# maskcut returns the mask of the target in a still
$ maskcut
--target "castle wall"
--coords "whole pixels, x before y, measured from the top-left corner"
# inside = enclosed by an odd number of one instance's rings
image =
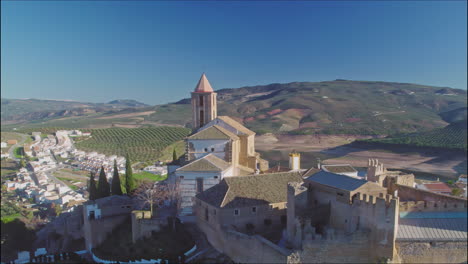
[[[397,242],[396,246],[401,263],[467,263],[467,250],[468,245],[467,242]]]
[[[196,205],[194,206],[194,210],[197,217],[197,222],[203,222],[212,225],[222,225],[230,228],[234,228],[238,231],[245,232],[247,231],[247,224],[252,224],[254,227],[253,231],[257,233],[269,232],[280,229],[283,224],[282,218],[286,217],[286,203],[280,203],[268,205],[268,204],[255,206],[256,208],[256,212],[252,212],[252,207],[226,208],[217,208],[198,199],[196,199]],[[239,215],[234,214],[235,209],[239,210]],[[268,225],[265,223],[265,219],[272,223]]]
[[[127,219],[133,209],[132,207],[131,200],[125,203],[113,205],[100,205],[99,200],[96,202],[83,205],[83,221],[84,223],[83,228],[86,248],[89,252],[94,247],[98,246],[107,238],[108,234]],[[94,212],[95,218],[91,218],[91,212]]]
[[[161,218],[151,219],[151,211],[132,211],[132,240],[134,244],[139,238],[146,237],[150,236],[152,231],[159,232],[163,226],[167,226],[167,218]]]
[[[125,221],[129,216],[127,215],[120,215],[111,217],[92,220],[85,220],[84,225],[84,233],[85,237],[86,249],[90,252],[92,248],[99,246],[116,227]]]
[[[302,263],[377,263],[377,257],[373,256],[372,246],[367,237],[368,233],[363,232],[359,232],[347,237],[342,237],[335,239],[323,239],[304,242],[303,250],[298,252]]]
[[[400,212],[435,212],[439,211],[444,212],[462,212],[467,210],[467,203],[462,201],[450,202],[445,202],[423,201],[407,201],[403,202],[400,202],[399,209]]]
[[[466,204],[467,200],[463,198],[460,198],[452,196],[434,193],[429,191],[419,189],[399,184],[395,184],[389,187],[389,193],[393,193],[397,190],[397,195],[400,199],[400,201],[430,201],[453,202],[457,202],[455,203],[461,202]]]
[[[292,253],[288,250],[280,247],[258,235],[251,236],[231,230],[222,229],[218,226],[207,223],[198,219],[197,222],[198,226],[206,236],[209,242],[216,250],[229,256],[236,263],[287,263],[287,257]]]

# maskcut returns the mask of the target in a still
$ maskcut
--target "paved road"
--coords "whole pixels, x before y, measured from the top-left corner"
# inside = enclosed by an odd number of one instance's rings
[[[45,171],[44,172],[48,178],[55,182],[55,183],[59,184],[64,187],[67,186],[65,183],[58,179],[54,176],[53,175],[54,172],[63,168],[65,166],[61,165],[57,165],[57,167],[49,170]]]
[[[9,155],[11,159],[18,161],[20,160],[14,156],[14,150],[18,147],[23,146],[23,143],[26,141],[29,136],[29,135],[17,133],[14,133],[20,136],[21,136],[21,140],[16,144],[11,147],[10,147],[9,151]]]

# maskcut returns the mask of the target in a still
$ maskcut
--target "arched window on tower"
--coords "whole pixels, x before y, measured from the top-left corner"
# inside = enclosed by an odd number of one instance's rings
[[[202,100],[204,99],[202,95],[199,97],[199,105],[202,106],[203,106],[204,101]]]
[[[200,112],[200,127],[204,125],[204,112],[202,109]]]

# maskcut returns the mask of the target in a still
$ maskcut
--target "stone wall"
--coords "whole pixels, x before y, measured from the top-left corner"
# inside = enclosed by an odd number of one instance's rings
[[[134,244],[139,238],[146,237],[150,236],[152,231],[159,232],[163,226],[167,226],[167,218],[151,218],[151,211],[132,211],[132,240]]]
[[[398,251],[401,263],[467,263],[467,242],[397,242],[396,247]]]
[[[457,202],[445,202],[423,201],[407,201],[405,202],[400,202],[399,211],[402,212],[434,212],[438,211],[445,212],[458,212],[467,210],[467,206],[466,202],[461,201]]]
[[[281,228],[282,224],[282,218],[286,217],[286,203],[267,204],[256,206],[255,212],[253,212],[252,207],[226,208],[218,208],[213,206],[198,199],[196,201],[194,208],[197,219],[198,222],[203,221],[213,226],[222,225],[233,228],[241,232],[245,232],[247,224],[253,224],[253,229],[256,233],[271,232],[276,229]],[[235,215],[233,210],[239,210],[239,214]],[[266,219],[269,224],[264,224]]]
[[[197,219],[197,224],[206,236],[209,242],[216,250],[229,256],[235,263],[286,263],[288,257],[292,252],[286,249],[280,247],[258,235],[254,235],[252,236],[210,224],[199,219]]]
[[[326,239],[314,240],[309,242],[305,242],[303,246],[303,250],[297,252],[298,254],[300,263],[376,263],[378,258],[373,255],[372,245],[369,242],[368,233],[364,232],[358,232],[346,237],[341,237],[334,239]]]
[[[119,215],[110,217],[92,220],[86,221],[85,219],[84,226],[84,233],[86,246],[86,250],[90,251],[91,253],[91,249],[96,247],[100,245],[114,229],[128,219],[129,215]]]
[[[393,193],[397,190],[397,195],[400,199],[400,201],[430,201],[449,202],[464,203],[466,208],[467,199],[447,195],[439,194],[428,191],[415,188],[398,184],[395,184],[389,187],[389,193]]]

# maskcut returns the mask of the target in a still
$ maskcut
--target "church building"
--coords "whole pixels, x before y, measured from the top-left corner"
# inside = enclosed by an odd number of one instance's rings
[[[186,147],[185,156],[172,174],[172,178],[179,181],[182,196],[181,215],[192,215],[193,198],[199,193],[217,184],[225,177],[253,175],[268,170],[268,161],[261,159],[259,153],[255,152],[255,133],[228,116],[218,116],[216,95],[205,74],[202,75],[195,89],[191,94],[192,119],[193,133],[185,139]]]

